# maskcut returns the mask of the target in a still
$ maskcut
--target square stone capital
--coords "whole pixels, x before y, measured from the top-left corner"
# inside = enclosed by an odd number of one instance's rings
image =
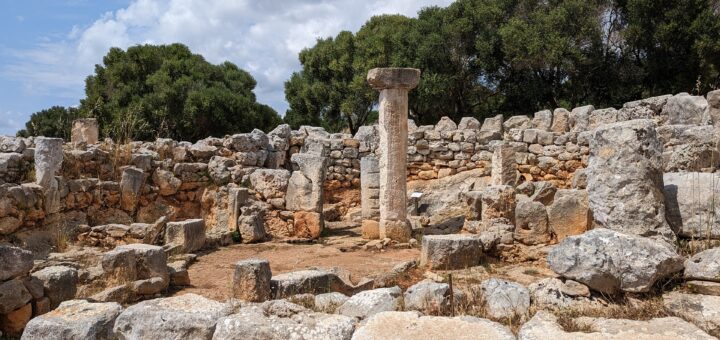
[[[378,90],[389,89],[405,89],[409,90],[416,87],[420,78],[420,70],[412,68],[374,68],[369,71],[367,77],[368,84],[374,89]]]

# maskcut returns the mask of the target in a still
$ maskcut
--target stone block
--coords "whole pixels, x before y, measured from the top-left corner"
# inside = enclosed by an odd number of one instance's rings
[[[261,259],[248,259],[236,263],[232,284],[233,284],[233,297],[244,301],[255,302],[262,302],[271,299],[271,280],[272,276],[269,261]]]
[[[189,220],[167,223],[165,234],[165,244],[171,244],[180,246],[180,251],[187,253],[191,253],[201,249],[204,246],[206,237],[204,220],[200,219],[193,219]]]
[[[483,247],[481,239],[475,235],[459,234],[453,234],[449,235],[427,235],[422,238],[422,248],[420,262],[420,266],[427,266],[432,269],[448,270],[463,269],[479,265],[482,259],[483,253]]]

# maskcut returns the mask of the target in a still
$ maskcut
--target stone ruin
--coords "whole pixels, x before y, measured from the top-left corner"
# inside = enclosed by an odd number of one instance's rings
[[[294,130],[283,124],[267,134],[259,130],[191,143],[167,139],[123,144],[99,139],[97,120],[83,119],[73,122],[72,139],[0,137],[0,335],[28,339],[125,339],[150,338],[227,339],[354,339],[471,338],[508,339],[584,338],[711,339],[720,335],[720,248],[714,248],[720,238],[720,90],[696,97],[685,93],[654,97],[624,104],[621,109],[585,107],[537,111],[533,116],[463,118],[458,124],[444,116],[436,125],[418,126],[408,118],[408,92],[419,83],[419,69],[371,69],[367,81],[379,94],[379,123],[361,127],[354,136],[307,126]],[[215,278],[230,287],[229,300],[219,301],[182,290],[193,285],[192,266],[204,256],[227,249],[244,249],[254,244],[315,243],[321,247],[335,247],[341,241],[341,252],[366,252],[371,257],[403,250],[415,255],[417,260],[399,261],[391,271],[357,280],[342,268],[299,267],[274,273],[270,260],[254,257],[237,258],[231,276]],[[640,299],[648,294],[660,297],[664,317],[631,319],[579,317],[571,321],[585,333],[576,332],[558,320],[558,311],[605,308],[623,299]],[[484,267],[507,270],[496,276]]]

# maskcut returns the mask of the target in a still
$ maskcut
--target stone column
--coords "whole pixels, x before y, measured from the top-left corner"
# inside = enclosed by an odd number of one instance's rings
[[[73,145],[75,145],[83,143],[89,145],[97,143],[99,138],[99,127],[98,122],[96,118],[84,118],[73,121],[71,135],[71,141]]]
[[[34,155],[35,165],[35,175],[36,183],[42,187],[45,195],[45,212],[49,214],[58,212],[60,208],[59,185],[55,176],[61,168],[63,160],[63,140],[60,138],[39,137],[35,139],[35,151]]]
[[[380,238],[388,238],[402,242],[408,241],[411,235],[411,229],[406,219],[407,211],[407,195],[406,182],[407,178],[408,98],[408,92],[418,84],[420,75],[419,69],[403,68],[376,68],[369,71],[367,78],[369,85],[373,88],[380,91],[379,100],[379,129],[381,154],[379,163],[380,169]]]
[[[361,196],[362,218],[362,237],[368,239],[377,239],[379,236],[379,224],[378,220],[380,208],[379,201],[379,181],[380,171],[378,159],[373,155],[369,155],[361,159]]]
[[[492,158],[491,181],[491,185],[509,185],[514,187],[516,185],[517,177],[517,164],[515,158],[515,149],[509,143],[503,142],[496,146]]]

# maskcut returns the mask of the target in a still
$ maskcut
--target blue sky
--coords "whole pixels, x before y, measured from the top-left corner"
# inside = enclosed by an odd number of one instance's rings
[[[14,135],[24,124],[32,113],[54,105],[76,106],[84,92],[84,81],[109,48],[115,46],[123,48],[142,43],[184,43],[211,62],[218,63],[228,60],[250,72],[259,83],[255,91],[259,101],[268,104],[283,115],[287,107],[283,92],[283,82],[300,67],[297,58],[299,51],[314,44],[315,39],[334,35],[343,30],[355,31],[374,14],[399,14],[413,16],[423,7],[434,5],[447,6],[451,0],[223,0],[28,0],[22,1],[0,0],[0,135]]]

